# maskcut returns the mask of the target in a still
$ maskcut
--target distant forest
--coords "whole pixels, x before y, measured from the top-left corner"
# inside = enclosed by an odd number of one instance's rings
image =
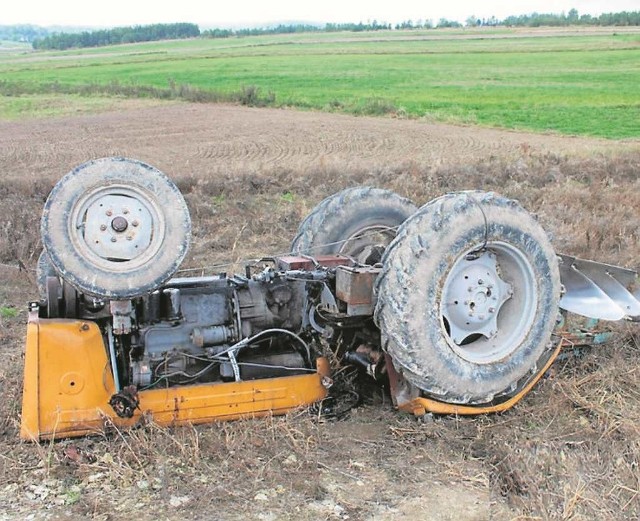
[[[72,48],[95,47],[118,44],[152,41],[201,37],[206,38],[223,38],[275,34],[283,34],[313,32],[400,30],[492,26],[519,27],[562,26],[586,25],[591,26],[640,26],[640,11],[612,13],[605,13],[598,16],[580,15],[576,9],[571,9],[567,14],[536,13],[508,17],[502,20],[492,17],[488,19],[471,16],[463,23],[442,18],[437,22],[429,20],[407,20],[393,25],[388,23],[375,21],[364,23],[328,23],[324,25],[298,24],[282,24],[270,27],[238,29],[208,29],[201,32],[197,25],[189,23],[157,24],[88,31],[52,31],[46,28],[30,25],[0,26],[0,40],[27,42],[31,43],[34,49],[61,50]]]
[[[36,38],[32,43],[34,49],[49,49],[62,50],[71,48],[96,47],[118,44],[189,38],[199,37],[200,33],[199,27],[195,24],[187,23],[176,23],[174,24],[157,24],[129,27],[121,27],[110,29],[72,33],[61,32],[52,34],[43,38]]]

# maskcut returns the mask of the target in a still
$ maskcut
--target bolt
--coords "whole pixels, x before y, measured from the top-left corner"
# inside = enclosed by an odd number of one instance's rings
[[[105,212],[107,216],[109,216],[113,215],[113,214],[112,210],[108,210]]]
[[[115,242],[117,241],[116,237],[111,237],[111,242]]]
[[[483,285],[484,283],[483,279],[478,279],[478,283],[479,285]]]
[[[101,231],[105,231],[107,228],[108,227],[104,224],[102,224],[101,226],[100,224],[100,229]]]
[[[139,224],[140,223],[136,220],[134,220],[131,224],[133,225],[131,226],[137,227]]]
[[[491,307],[488,309],[489,313],[493,313],[495,312],[495,308],[493,307]]]
[[[89,325],[85,323],[82,324],[80,329],[83,331],[88,331],[89,329]]]
[[[129,213],[129,210],[125,208],[123,210],[123,214],[125,214],[125,215]]]
[[[111,223],[111,227],[117,232],[123,232],[127,229],[128,225],[128,222],[124,217],[118,216],[113,219]]]

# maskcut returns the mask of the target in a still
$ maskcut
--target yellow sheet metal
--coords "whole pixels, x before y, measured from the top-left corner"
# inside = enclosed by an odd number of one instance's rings
[[[101,333],[95,323],[77,320],[31,318],[27,328],[21,434],[22,439],[35,440],[78,436],[101,432],[110,424],[121,428],[134,426],[141,421],[153,421],[161,425],[191,424],[285,413],[294,409],[323,399],[328,393],[321,379],[329,374],[329,364],[323,357],[317,361],[317,373],[240,382],[201,384],[143,391],[139,393],[140,407],[130,419],[119,418],[107,403],[116,390]]]

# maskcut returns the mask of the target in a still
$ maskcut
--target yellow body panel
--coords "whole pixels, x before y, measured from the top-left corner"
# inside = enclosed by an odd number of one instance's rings
[[[274,414],[283,414],[300,406],[310,404],[324,398],[327,392],[321,381],[329,372],[328,362],[323,357],[317,361],[317,373],[239,382],[201,384],[139,391],[140,408],[131,419],[118,418],[108,403],[115,390],[114,381],[101,333],[97,325],[88,321],[59,319],[30,319],[27,330],[21,433],[22,439],[33,440],[78,436],[102,432],[106,424],[112,424],[118,427],[130,427],[149,419],[161,425],[191,424]]]

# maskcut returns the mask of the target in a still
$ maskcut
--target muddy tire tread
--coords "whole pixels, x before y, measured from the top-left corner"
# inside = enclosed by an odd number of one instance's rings
[[[413,202],[391,191],[372,187],[353,187],[341,191],[322,200],[301,223],[291,245],[291,252],[314,255],[333,254],[339,251],[340,245],[335,243],[348,237],[344,236],[344,224],[355,226],[358,222],[365,218],[377,219],[387,223],[391,226],[396,226],[415,213],[417,209]]]
[[[424,206],[401,226],[396,237],[386,250],[382,260],[382,271],[376,282],[377,305],[374,318],[381,331],[382,347],[391,355],[395,367],[412,383],[428,396],[450,403],[473,404],[487,403],[514,392],[537,370],[537,363],[551,348],[550,340],[558,310],[557,306],[561,287],[555,254],[545,233],[535,219],[515,201],[492,193],[468,191],[448,194],[434,200]],[[537,316],[520,348],[503,363],[491,364],[474,364],[449,353],[434,352],[440,345],[435,341],[441,333],[439,312],[433,304],[437,299],[437,282],[433,280],[422,283],[417,280],[430,270],[422,267],[430,258],[441,257],[441,262],[445,262],[447,236],[454,232],[457,223],[475,213],[482,216],[476,206],[481,206],[491,222],[492,215],[508,215],[534,253],[534,267],[548,275],[537,281],[539,294]],[[490,235],[500,234],[499,226],[490,225]],[[424,294],[435,293],[422,301],[418,286],[424,289]],[[416,322],[425,326],[422,331]]]

